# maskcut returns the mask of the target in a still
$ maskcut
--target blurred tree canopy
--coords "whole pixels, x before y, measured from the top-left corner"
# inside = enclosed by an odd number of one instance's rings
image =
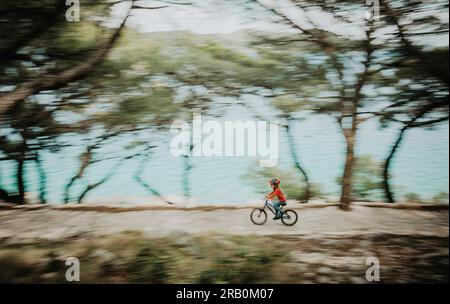
[[[381,185],[358,174],[361,160],[355,152],[360,125],[370,119],[378,119],[382,127],[397,128],[399,133],[383,164],[380,175],[387,202],[396,202],[390,186],[391,163],[407,131],[413,128],[432,127],[448,119],[448,42],[444,47],[435,41],[448,32],[448,3],[440,0],[411,2],[404,0],[380,1],[380,21],[366,20],[367,7],[363,1],[341,0],[288,1],[232,0],[233,5],[244,7],[251,12],[264,11],[271,22],[286,25],[286,33],[246,32],[238,39],[179,32],[142,34],[125,25],[137,9],[162,10],[168,6],[196,5],[192,2],[159,1],[164,5],[149,6],[141,1],[117,1],[95,0],[83,4],[83,21],[71,23],[65,20],[66,1],[47,0],[39,1],[26,0],[0,4],[0,148],[2,161],[15,161],[19,201],[24,202],[26,187],[25,165],[32,160],[41,166],[41,201],[45,202],[45,165],[40,161],[39,152],[46,150],[54,152],[71,144],[63,139],[66,134],[84,135],[85,148],[79,159],[80,168],[66,185],[65,200],[70,202],[72,186],[83,177],[88,166],[105,159],[97,151],[113,139],[128,135],[128,148],[118,159],[118,164],[136,156],[145,160],[154,143],[150,143],[153,134],[167,130],[171,122],[178,118],[188,119],[196,109],[217,114],[229,105],[216,102],[218,96],[238,97],[246,108],[242,96],[253,95],[273,109],[272,115],[282,120],[288,137],[293,166],[303,177],[303,182],[298,181],[295,196],[307,201],[312,192],[307,170],[301,161],[301,151],[291,128],[302,114],[328,115],[334,119],[345,140],[345,158],[342,175],[341,207],[347,209],[353,199],[367,195],[366,190],[360,190],[360,184]],[[79,203],[87,193],[107,181],[112,172],[86,188],[78,198]],[[187,157],[184,172],[187,194],[190,165]],[[126,5],[122,16],[113,13],[112,7]],[[158,192],[140,179],[137,172],[136,179],[154,194]],[[255,116],[271,119],[263,114],[253,108]],[[316,16],[326,17],[327,22],[321,22]]]

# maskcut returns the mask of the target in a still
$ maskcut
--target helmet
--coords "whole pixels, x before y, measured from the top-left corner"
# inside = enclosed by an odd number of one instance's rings
[[[280,179],[276,178],[272,178],[274,179],[271,179],[270,184],[276,186],[274,185],[278,186],[280,183],[281,182]]]

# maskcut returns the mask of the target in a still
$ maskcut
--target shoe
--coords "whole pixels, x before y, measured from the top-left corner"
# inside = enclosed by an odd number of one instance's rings
[[[279,220],[282,218],[280,216],[276,216],[272,219],[275,220]]]

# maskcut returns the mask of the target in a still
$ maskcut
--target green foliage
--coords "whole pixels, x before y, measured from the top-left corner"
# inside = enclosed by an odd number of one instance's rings
[[[269,184],[269,179],[276,177],[281,179],[281,187],[285,193],[288,199],[294,199],[300,201],[305,201],[305,182],[298,173],[294,169],[284,170],[278,167],[270,168],[262,168],[258,166],[254,166],[244,178],[254,183],[257,188],[259,193],[263,196],[271,191]],[[324,196],[318,184],[312,184],[310,191],[310,198],[318,198]]]
[[[444,192],[440,192],[442,193],[439,193],[434,196],[433,197],[431,201],[436,204],[449,204],[449,193]]]
[[[48,149],[54,152],[59,151],[59,146],[55,139],[63,132],[61,128],[63,125],[55,120],[51,113],[47,112],[42,105],[22,103],[11,109],[10,114],[0,125],[10,131],[0,135],[0,151],[12,159],[17,159],[25,151],[25,157],[34,157],[33,152],[41,150]]]
[[[289,114],[301,110],[305,103],[304,101],[299,100],[294,97],[296,96],[288,95],[284,95],[274,99],[272,102],[275,107],[285,113]]]
[[[96,115],[96,119],[110,128],[114,126],[127,125],[138,125],[144,123],[150,126],[157,126],[163,124],[170,124],[176,116],[181,106],[179,103],[174,103],[173,98],[173,92],[169,89],[161,87],[163,88],[155,88],[148,90],[147,95],[125,98],[118,103],[117,108],[102,114]]]
[[[419,194],[411,192],[404,195],[404,200],[409,203],[423,203],[423,200]]]
[[[171,261],[171,255],[167,248],[161,247],[150,241],[144,241],[138,245],[137,252],[134,258],[130,262],[127,269],[129,276],[131,282],[145,282],[155,284],[160,284],[167,283],[168,278],[170,273],[174,271],[174,269],[170,269]]]
[[[370,155],[363,155],[356,158],[355,163],[353,174],[352,193],[353,198],[357,200],[377,200],[381,199],[382,195],[383,185],[382,174],[382,163],[378,162]],[[336,180],[339,185],[342,185],[342,178],[338,177]]]
[[[444,204],[448,204],[449,202],[449,194],[445,192],[438,193],[429,199],[422,198],[419,194],[412,192],[404,194],[404,201],[410,203],[423,203]]]
[[[17,135],[26,129],[27,139],[35,145],[27,148],[27,153],[44,148],[58,149],[57,138],[69,132],[88,133],[95,128],[107,131],[143,126],[153,131],[166,127],[176,118],[186,116],[196,109],[207,110],[227,107],[215,102],[217,96],[241,97],[242,92],[266,90],[282,96],[270,99],[271,105],[286,117],[298,111],[312,110],[320,114],[345,114],[343,104],[356,96],[354,90],[361,69],[365,60],[363,52],[366,41],[347,37],[318,28],[295,34],[253,33],[242,32],[236,37],[175,32],[144,34],[128,28],[122,32],[109,55],[86,76],[51,92],[41,92],[25,100],[12,113],[8,113],[2,128],[15,134],[0,135],[1,150],[10,158],[16,158],[22,147]],[[409,48],[395,39],[380,39],[383,33],[376,33],[377,39],[372,40],[371,71],[364,80],[357,110],[370,111],[381,103],[396,105],[377,114],[382,128],[401,121],[406,122],[426,109],[426,113],[419,121],[448,119],[448,47],[439,48],[415,46],[423,37],[416,34],[412,24],[422,32],[447,29],[446,21],[436,17],[422,17],[414,12],[430,9],[418,0],[406,9],[397,4],[398,13],[412,22],[404,26],[409,36],[416,38]],[[82,62],[91,56],[110,36],[114,30],[102,26],[98,21],[110,18],[110,1],[93,0],[83,5],[83,21],[79,23],[66,23],[62,13],[55,14],[57,0],[25,0],[0,3],[0,41],[0,55],[19,55],[4,61],[0,58],[0,83],[13,87],[31,79],[38,79],[44,75],[50,76]],[[362,157],[357,161],[354,177],[354,198],[366,200],[377,198],[381,187],[379,164],[369,157]],[[351,22],[351,13],[356,10],[365,11],[366,7],[359,1],[311,1],[310,5],[331,13],[339,21]],[[290,198],[300,199],[304,197],[304,183],[295,171],[270,170],[256,173],[259,179],[279,175],[284,181],[284,188]],[[385,16],[384,22],[393,27],[393,35],[399,36],[393,16]],[[81,117],[76,124],[64,123],[65,118],[75,113]],[[189,91],[188,97],[176,101],[180,88]],[[448,9],[447,3],[437,3],[435,10]],[[42,97],[49,105],[39,105],[36,97]],[[202,95],[194,91],[200,87],[208,92]],[[312,196],[320,195],[320,191],[314,185]],[[58,105],[66,97],[69,102]]]
[[[174,283],[270,283],[280,278],[279,271],[289,259],[287,251],[282,248],[273,248],[264,245],[267,239],[256,239],[252,237],[211,236],[205,237],[194,237],[182,234],[160,238],[145,238],[142,234],[130,232],[104,238],[88,239],[78,239],[72,242],[39,243],[35,245],[26,245],[26,250],[21,250],[19,254],[13,255],[0,249],[0,283],[64,283],[65,266],[64,262],[68,252],[80,258],[82,283],[151,283],[155,284]]]
[[[200,284],[245,284],[249,282],[258,282],[267,275],[267,268],[276,263],[277,259],[281,258],[280,254],[275,252],[267,252],[263,250],[255,252],[247,252],[246,250],[242,250],[228,256],[224,257],[215,258],[211,267],[201,273],[198,280]]]

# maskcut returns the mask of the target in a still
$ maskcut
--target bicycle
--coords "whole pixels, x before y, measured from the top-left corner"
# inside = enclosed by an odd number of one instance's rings
[[[252,212],[250,216],[252,222],[256,225],[263,225],[266,223],[267,219],[267,212],[265,211],[266,207],[270,211],[275,215],[277,213],[273,205],[267,200],[265,200],[265,204],[263,208],[255,208]],[[283,210],[283,213],[281,219],[284,225],[288,226],[292,226],[296,224],[298,220],[298,215],[295,210],[290,209],[286,209],[288,210]]]

